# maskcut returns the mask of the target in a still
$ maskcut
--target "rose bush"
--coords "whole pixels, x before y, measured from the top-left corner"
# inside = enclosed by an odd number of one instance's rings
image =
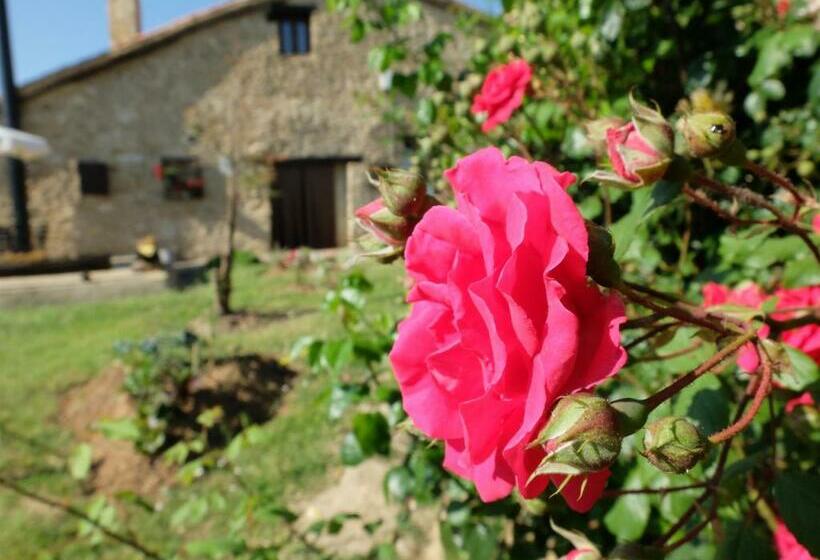
[[[483,132],[487,132],[509,120],[515,110],[521,105],[532,78],[532,70],[527,62],[519,59],[496,67],[487,74],[480,91],[474,98],[471,108],[471,113],[479,115],[487,115],[481,127]]]
[[[455,194],[457,208],[441,206],[430,209],[415,229],[406,246],[406,268],[414,284],[408,296],[413,310],[401,324],[390,358],[404,398],[404,408],[420,431],[445,443],[444,468],[474,482],[483,501],[505,498],[516,486],[525,498],[541,494],[549,483],[548,477],[529,478],[546,453],[541,447],[528,448],[558,398],[596,386],[622,368],[627,356],[620,342],[619,326],[626,319],[623,304],[615,294],[604,294],[587,279],[588,239],[583,219],[566,191],[575,178],[541,162],[530,163],[516,156],[507,160],[497,148],[483,149],[463,159],[446,174]],[[608,471],[591,474],[586,482],[577,477],[562,489],[569,506],[580,511],[589,509],[603,490]],[[564,476],[551,477],[560,486]]]

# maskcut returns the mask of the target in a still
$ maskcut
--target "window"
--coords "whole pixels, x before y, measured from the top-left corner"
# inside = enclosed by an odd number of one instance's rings
[[[109,179],[108,166],[104,163],[84,160],[78,162],[77,169],[80,179],[80,189],[82,195],[109,195]]]
[[[310,52],[310,8],[273,4],[268,15],[269,20],[277,21],[278,25],[280,53],[286,55],[304,54]]]
[[[154,174],[162,183],[164,190],[164,194],[167,199],[200,198],[204,197],[204,180],[202,168],[196,158],[186,157],[167,157],[161,159],[161,162],[154,167]]]

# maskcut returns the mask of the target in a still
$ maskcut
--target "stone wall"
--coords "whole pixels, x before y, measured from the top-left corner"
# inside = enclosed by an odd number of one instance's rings
[[[158,47],[118,61],[76,81],[69,81],[25,98],[23,106],[23,128],[48,139],[55,154],[29,168],[29,205],[33,230],[46,227],[46,252],[55,257],[131,252],[135,239],[151,232],[164,245],[186,256],[212,256],[222,242],[225,193],[224,177],[216,170],[219,156],[228,152],[237,157],[268,161],[309,158],[362,159],[340,170],[335,188],[347,191],[339,210],[349,217],[355,207],[373,196],[363,172],[369,163],[398,162],[390,128],[382,124],[377,104],[371,101],[378,91],[378,79],[366,66],[369,43],[351,44],[338,16],[318,8],[311,16],[311,52],[283,57],[279,52],[276,22],[267,21],[262,7],[194,29]],[[205,197],[191,200],[165,200],[161,184],[152,174],[152,168],[162,157],[197,155],[205,167]],[[239,247],[263,251],[270,246],[271,216],[268,184],[242,189],[237,241]],[[105,162],[110,168],[110,194],[101,196],[81,195],[75,162],[84,159]],[[417,29],[420,40],[451,24],[453,14],[428,4]],[[0,226],[11,226],[11,212],[5,175],[0,175]],[[340,240],[351,239],[353,232],[346,223],[339,230]]]

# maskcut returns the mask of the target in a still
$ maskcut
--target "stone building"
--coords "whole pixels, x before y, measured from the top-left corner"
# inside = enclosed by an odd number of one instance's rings
[[[139,0],[108,0],[112,51],[44,77],[20,89],[23,129],[48,139],[54,154],[28,166],[28,203],[33,241],[53,259],[131,253],[137,238],[152,233],[161,244],[187,257],[213,255],[224,239],[225,176],[239,177],[241,197],[236,245],[258,251],[278,246],[342,246],[352,238],[352,210],[373,196],[364,172],[370,164],[401,164],[403,150],[373,102],[379,91],[379,78],[366,66],[370,43],[352,44],[339,16],[311,3],[238,0],[195,14],[149,34],[140,34]],[[419,41],[453,25],[458,7],[445,0],[425,0],[422,18],[413,30]],[[12,231],[12,214],[5,174],[0,177],[0,230]],[[252,161],[254,172],[246,174],[238,163]]]

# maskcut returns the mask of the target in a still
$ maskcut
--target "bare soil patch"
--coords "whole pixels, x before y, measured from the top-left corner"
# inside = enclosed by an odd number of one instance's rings
[[[137,409],[136,404],[121,388],[126,372],[122,366],[115,365],[104,370],[96,377],[68,391],[61,400],[58,416],[59,423],[73,432],[77,440],[89,444],[93,450],[93,468],[87,484],[87,491],[111,495],[124,491],[132,491],[152,497],[174,482],[175,469],[159,456],[149,456],[141,452],[130,442],[106,439],[94,426],[100,419],[114,420],[135,416]],[[253,354],[215,361],[204,367],[202,373],[192,378],[169,412],[169,424],[164,449],[202,429],[195,420],[205,410],[220,405],[224,414],[222,421],[207,432],[208,448],[223,446],[246,425],[265,422],[276,413],[281,399],[290,389],[294,372],[282,366],[276,360]]]

